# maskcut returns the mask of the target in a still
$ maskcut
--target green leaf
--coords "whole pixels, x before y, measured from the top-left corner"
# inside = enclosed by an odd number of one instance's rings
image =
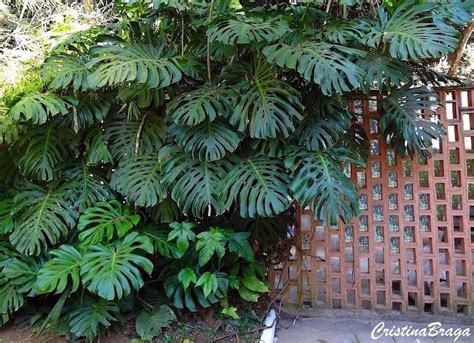
[[[176,59],[167,57],[164,45],[159,48],[154,47],[150,45],[135,43],[125,43],[121,44],[113,43],[106,46],[95,47],[91,50],[93,57],[87,66],[95,69],[88,79],[92,88],[108,86],[116,86],[125,83],[146,84],[148,88],[161,88],[166,87],[181,80],[182,74],[178,67]]]
[[[232,106],[236,93],[229,88],[219,87],[202,86],[200,88],[186,92],[172,100],[167,107],[167,111],[171,114],[171,117],[176,124],[181,125],[188,125],[190,126],[200,124],[206,120],[213,121],[219,117],[228,117],[232,111]]]
[[[73,112],[73,116],[70,116],[65,119],[72,121],[68,124],[76,130],[85,128],[98,122],[102,122],[105,118],[109,112],[112,106],[112,98],[106,94],[91,92],[80,98],[75,112]]]
[[[71,134],[68,130],[56,128],[50,125],[38,127],[30,131],[23,137],[24,142],[28,144],[24,153],[19,160],[19,168],[21,173],[28,178],[44,181],[49,181],[54,179],[55,175],[55,170],[58,165],[66,160],[69,155],[69,151],[66,143],[70,140]]]
[[[118,169],[112,174],[111,183],[111,187],[116,191],[120,193],[129,201],[133,202],[135,205],[148,207],[156,205],[165,199],[167,195],[166,190],[161,183],[162,175],[162,164],[157,154],[152,154],[135,157],[121,162]]]
[[[249,262],[254,262],[254,253],[252,248],[250,245],[248,240],[251,234],[250,232],[239,232],[230,234],[228,239],[229,243],[228,247],[230,252],[234,252],[244,259]]]
[[[179,222],[174,222],[169,225],[172,230],[168,233],[168,241],[176,240],[177,247],[179,248],[182,253],[183,253],[187,250],[189,246],[189,241],[194,242],[196,236],[192,229],[197,226],[193,223],[189,222],[185,222],[177,223]]]
[[[412,59],[435,58],[454,50],[458,44],[457,34],[459,33],[452,27],[446,24],[442,25],[436,25],[433,21],[433,16],[429,13],[433,8],[433,4],[419,5],[413,6],[409,1],[407,4],[401,6],[389,17],[383,7],[379,7],[377,11],[378,15],[378,20],[370,25],[371,30],[367,36],[366,44],[372,47],[379,48],[383,43],[383,47],[388,45],[390,56],[404,60]]]
[[[227,45],[246,44],[274,41],[286,34],[289,29],[288,25],[280,16],[265,20],[258,18],[239,17],[236,19],[227,20],[210,27],[207,32],[210,42],[219,42]]]
[[[250,267],[246,267],[243,272],[244,276],[242,280],[242,283],[248,290],[259,293],[267,292],[269,291],[268,287],[264,282],[257,278],[254,269]]]
[[[85,337],[89,340],[91,340],[102,333],[101,329],[110,327],[113,322],[119,321],[120,315],[120,310],[117,304],[100,299],[96,300],[90,297],[85,297],[69,314],[69,323],[71,332],[78,337]]]
[[[299,93],[291,85],[286,82],[275,79],[274,74],[268,65],[262,65],[250,81],[242,82],[242,86],[238,100],[233,113],[230,118],[230,123],[238,128],[238,130],[243,132],[248,128],[250,133],[250,137],[264,139],[280,137],[288,137],[294,130],[294,121],[300,121],[302,118],[301,113],[302,107]]]
[[[360,42],[370,28],[369,27],[370,25],[367,21],[351,19],[353,20],[345,20],[333,19],[328,22],[323,28],[322,36],[327,40],[333,43],[346,44],[350,42]]]
[[[445,132],[441,123],[431,114],[439,106],[436,94],[428,90],[426,86],[411,88],[411,85],[406,85],[398,89],[394,90],[386,97],[381,101],[382,115],[380,123],[384,136],[392,147],[401,155],[407,154],[412,156],[417,152],[424,156],[430,156],[428,149],[431,145],[433,139],[441,139]]]
[[[129,208],[121,204],[115,200],[108,202],[100,202],[95,205],[97,206],[86,209],[79,219],[78,228],[79,234],[79,238],[84,245],[88,245],[97,243],[110,241],[115,237],[121,238],[127,234],[130,229],[137,225],[140,219],[140,216],[136,214],[131,214]]]
[[[67,184],[56,188],[45,189],[39,186],[32,184],[27,184],[20,193],[17,194],[14,199],[16,209],[15,220],[15,228],[9,237],[12,244],[19,252],[28,255],[39,255],[49,244],[55,245],[61,236],[66,236],[69,230],[76,225],[77,213],[73,206],[75,201],[71,186]]]
[[[225,176],[231,168],[230,162],[225,159],[211,162],[194,159],[189,158],[182,150],[175,146],[168,146],[160,149],[160,160],[163,161],[163,167],[164,177],[162,181],[163,185],[171,190],[171,198],[176,201],[184,214],[188,215],[192,214],[196,217],[201,218],[205,216],[209,216],[214,213],[221,214],[224,210],[222,202],[218,198],[216,190],[218,184]]]
[[[191,154],[192,158],[197,158],[208,161],[214,161],[223,158],[227,152],[234,152],[237,148],[241,139],[240,135],[229,125],[223,121],[215,120],[217,121],[206,121],[196,126],[188,126],[172,125],[170,128],[170,135],[183,150]]]
[[[107,300],[120,299],[129,294],[133,290],[138,290],[143,286],[144,282],[139,268],[143,269],[147,274],[151,274],[153,267],[152,261],[142,256],[139,252],[153,253],[153,247],[148,237],[139,235],[134,231],[113,244],[106,246],[100,244],[91,246],[90,251],[85,254],[81,266],[81,275],[83,284],[92,292]]]
[[[54,55],[47,58],[41,68],[42,78],[49,88],[55,90],[60,89],[64,89],[71,85],[74,90],[86,90],[88,87],[87,77],[89,72],[85,62],[83,59],[69,55]]]
[[[103,202],[114,198],[113,192],[109,187],[106,181],[85,165],[83,163],[82,165],[69,169],[65,172],[65,178],[73,184],[77,198],[75,202],[75,206],[81,212],[90,207],[92,207],[99,202]]]
[[[24,303],[24,299],[22,294],[18,291],[17,287],[8,281],[4,276],[0,275],[0,314],[2,317],[6,315],[7,319],[10,314],[16,311],[22,307]]]
[[[46,123],[47,120],[58,115],[64,115],[68,113],[70,105],[64,101],[59,96],[49,93],[42,94],[38,94],[25,96],[19,101],[9,110],[8,114],[12,119],[14,121],[19,121],[23,119],[29,121],[33,124],[41,124]]]
[[[162,329],[169,327],[172,322],[176,320],[176,316],[169,306],[165,305],[161,305],[160,307],[155,307],[152,311],[148,310],[149,309],[141,311],[136,321],[135,326],[137,334],[143,339],[149,341],[153,340],[155,337],[159,336]]]
[[[257,302],[260,296],[260,293],[256,292],[250,290],[244,286],[240,286],[238,290],[240,297],[246,301],[253,302]]]
[[[144,115],[138,120],[127,120],[122,116],[117,115],[106,127],[104,135],[107,141],[114,160],[119,161],[123,159],[128,159],[134,156],[146,155],[158,151],[162,146],[167,135],[166,128],[163,119],[156,115]]]
[[[289,178],[281,161],[277,159],[273,159],[263,156],[255,156],[238,162],[228,174],[221,182],[219,186],[219,193],[225,201],[226,208],[230,208],[233,203],[237,203],[240,209],[240,213],[242,217],[273,216],[286,210],[290,205],[289,194],[290,196],[289,183]]]
[[[161,256],[178,259],[183,256],[183,252],[178,248],[174,242],[170,242],[167,240],[168,236],[168,230],[158,228],[153,225],[141,225],[138,229],[141,235],[145,235],[149,237],[155,248],[155,253],[160,254]]]
[[[366,72],[366,76],[363,81],[363,88],[365,92],[369,92],[376,84],[377,89],[383,89],[385,84],[389,86],[394,85],[398,86],[409,81],[412,77],[411,73],[408,70],[408,65],[401,61],[375,52],[367,53],[367,56],[360,61],[359,66]]]
[[[223,257],[225,253],[225,237],[221,230],[217,228],[211,227],[209,231],[202,232],[196,236],[198,239],[196,245],[196,249],[199,253],[199,265],[203,266],[210,261],[214,254],[217,254],[219,258]]]
[[[15,226],[14,217],[15,208],[13,199],[8,198],[0,201],[0,234],[6,234],[10,233],[14,230]]]
[[[30,297],[36,295],[35,286],[39,268],[39,264],[33,257],[27,256],[20,256],[16,257],[11,257],[1,261],[0,264],[1,274],[7,279],[10,284],[14,285],[17,291]]]
[[[189,267],[182,269],[178,274],[178,280],[182,283],[185,290],[188,288],[191,283],[196,283],[197,281],[197,277],[193,269]]]
[[[315,218],[329,224],[335,223],[339,217],[345,221],[350,221],[352,217],[358,214],[358,204],[357,191],[354,185],[343,172],[341,162],[345,161],[353,163],[357,165],[361,165],[361,161],[354,159],[348,149],[340,147],[333,147],[324,151],[317,151],[311,152],[298,149],[296,152],[289,151],[285,164],[294,174],[291,184],[291,189],[296,200],[298,200],[303,208],[310,204]]]
[[[204,295],[206,297],[210,294],[216,292],[218,288],[217,277],[215,273],[205,272],[205,273],[201,275],[196,284],[196,286],[202,286]]]
[[[155,206],[149,208],[147,212],[155,223],[161,224],[162,223],[169,223],[178,220],[181,213],[175,201],[168,197],[161,202]]]
[[[338,94],[358,88],[363,76],[363,70],[350,60],[356,56],[364,56],[365,52],[355,49],[339,45],[320,42],[313,42],[309,41],[296,45],[292,46],[282,43],[269,46],[263,49],[263,53],[267,58],[270,63],[275,63],[281,67],[286,67],[295,70],[307,80],[313,82],[321,87],[321,90],[325,95]]]
[[[69,279],[71,282],[71,292],[75,292],[81,284],[80,275],[80,264],[82,259],[82,255],[75,247],[68,245],[62,245],[56,250],[51,251],[50,253],[53,257],[51,260],[47,261],[45,265],[40,269],[37,281],[37,286],[41,292],[50,292],[61,293],[65,290],[69,283]]]
[[[237,313],[237,308],[235,307],[226,307],[222,309],[221,314],[222,314],[237,320],[241,318],[239,316]]]
[[[112,155],[109,151],[104,137],[102,128],[100,126],[96,126],[93,130],[89,131],[86,140],[86,156],[87,164],[93,166],[108,163],[112,163],[113,161]]]
[[[336,144],[348,129],[351,125],[352,114],[336,105],[336,103],[330,99],[321,96],[317,97],[312,97],[312,103],[305,107],[309,113],[301,123],[295,132],[295,136],[299,139],[300,145],[304,145],[309,150],[323,150]]]

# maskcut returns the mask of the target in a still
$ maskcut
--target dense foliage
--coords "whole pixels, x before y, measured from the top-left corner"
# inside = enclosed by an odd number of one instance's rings
[[[293,200],[312,207],[317,218],[329,224],[339,219],[350,221],[358,212],[356,188],[342,169],[348,163],[364,166],[368,148],[367,139],[357,123],[355,114],[347,111],[347,96],[376,94],[379,98],[381,132],[399,155],[428,154],[432,139],[440,139],[444,130],[429,113],[438,105],[434,94],[423,83],[443,82],[447,78],[429,69],[426,63],[455,49],[459,29],[471,19],[468,2],[391,2],[374,8],[361,1],[336,1],[325,3],[296,3],[158,0],[117,2],[121,20],[74,34],[53,49],[41,68],[41,79],[30,76],[23,85],[8,91],[3,100],[1,165],[2,199],[0,203],[0,314],[4,323],[25,305],[53,304],[39,328],[56,327],[73,336],[92,338],[124,320],[124,315],[142,309],[135,326],[142,339],[152,339],[181,312],[220,307],[223,314],[237,317],[228,297],[232,292],[247,301],[256,301],[261,293],[268,291],[261,261],[271,253],[269,246],[286,233],[289,211]]]

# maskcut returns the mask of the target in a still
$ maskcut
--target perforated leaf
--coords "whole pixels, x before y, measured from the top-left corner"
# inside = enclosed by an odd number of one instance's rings
[[[341,165],[341,161],[346,161],[351,162],[357,165],[361,163],[351,157],[352,154],[345,148],[334,147],[325,151],[305,151],[289,152],[289,157],[284,161],[287,166],[294,174],[291,184],[291,189],[296,200],[298,200],[303,207],[310,205],[314,213],[315,218],[324,222],[329,225],[337,222],[338,218],[349,222],[359,212],[357,193],[355,186],[347,177],[343,172]]]
[[[97,203],[106,201],[115,197],[114,196],[112,191],[105,180],[94,171],[85,165],[83,163],[82,165],[68,169],[65,173],[65,178],[71,182],[76,190],[76,197],[75,206],[81,212],[90,207],[92,207]]]
[[[142,339],[151,341],[154,338],[158,336],[163,328],[169,327],[172,322],[176,320],[176,316],[169,306],[165,305],[161,305],[160,307],[156,307],[152,310],[147,309],[142,311],[137,318],[135,326],[137,333]]]
[[[119,306],[115,303],[106,301],[103,299],[96,300],[88,296],[80,300],[69,314],[69,323],[71,332],[80,337],[85,337],[89,340],[101,334],[104,328],[107,328],[111,326],[113,322],[117,322],[120,317],[120,311]]]

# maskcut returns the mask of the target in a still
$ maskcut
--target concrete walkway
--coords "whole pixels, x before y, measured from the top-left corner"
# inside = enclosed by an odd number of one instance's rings
[[[329,317],[326,312],[325,317],[299,318],[293,325],[293,320],[287,319],[280,320],[277,327],[276,340],[277,343],[303,343],[307,342],[334,343],[364,343],[368,342],[391,343],[437,343],[451,342],[474,343],[474,325],[465,325],[469,319],[462,318],[459,320],[453,317],[429,317],[423,322],[403,321],[390,319],[390,316],[386,317],[371,318],[371,316],[344,316],[337,318],[327,318],[335,315],[331,312]],[[441,322],[441,328],[446,330],[450,328],[453,330],[458,329],[459,338],[455,341],[456,336],[450,337],[443,337],[438,334],[436,337],[411,336],[383,336],[381,330],[374,335],[381,338],[373,339],[370,334],[376,326],[383,321],[385,329],[399,328],[401,329],[405,326],[409,329],[422,329],[427,327],[430,322]],[[461,336],[461,332],[465,334],[470,333],[469,337]],[[417,321],[424,318],[417,318]]]

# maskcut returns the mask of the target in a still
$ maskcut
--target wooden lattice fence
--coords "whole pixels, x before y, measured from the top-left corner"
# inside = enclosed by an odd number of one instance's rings
[[[396,156],[379,136],[377,118],[377,98],[353,101],[350,106],[355,113],[365,114],[359,118],[370,139],[370,155],[366,171],[349,165],[346,171],[358,186],[361,215],[348,224],[341,223],[332,227],[324,227],[315,222],[309,209],[298,209],[295,232],[295,243],[290,260],[280,264],[270,271],[274,294],[283,302],[310,305],[318,307],[395,310],[414,310],[435,313],[446,311],[470,314],[473,299],[474,261],[474,89],[437,89],[442,107],[437,110],[438,118],[447,126],[448,136],[441,142],[434,142],[432,159],[402,159]]]

